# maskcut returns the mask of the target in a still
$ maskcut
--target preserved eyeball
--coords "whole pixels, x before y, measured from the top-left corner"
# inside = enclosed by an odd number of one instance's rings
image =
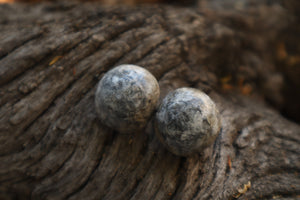
[[[96,110],[101,121],[107,126],[120,132],[128,132],[137,131],[143,129],[146,125],[153,112],[156,107],[160,93],[159,86],[154,76],[150,72],[143,68],[135,65],[121,65],[114,68],[106,73],[98,84],[95,96],[95,100]]]
[[[156,114],[155,121],[155,125],[156,133],[161,142],[165,145],[168,150],[177,155],[182,156],[186,156],[196,152],[200,152],[205,148],[214,142],[220,130],[221,125],[219,113],[213,101],[204,93],[199,90],[191,88],[180,88],[168,94],[163,100]]]

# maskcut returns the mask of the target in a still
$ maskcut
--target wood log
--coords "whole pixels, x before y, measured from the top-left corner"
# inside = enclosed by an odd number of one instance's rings
[[[246,12],[215,12],[211,10],[162,6],[116,7],[104,7],[94,3],[87,4],[56,2],[28,6],[22,4],[0,5],[0,171],[0,199],[191,199],[298,199],[300,192],[300,143],[299,124],[288,120],[266,101],[266,97],[280,103],[285,97],[281,90],[285,83],[283,75],[275,66],[272,44],[276,43],[278,34],[288,26],[289,14],[282,8],[272,7]],[[169,92],[180,87],[191,87],[201,89],[215,101],[222,117],[222,129],[214,144],[201,153],[185,157],[176,156],[166,150],[154,134],[153,117],[144,131],[120,134],[104,126],[97,117],[94,102],[95,88],[102,76],[113,67],[123,63],[137,64],[149,70],[159,81],[161,92],[160,100]]]

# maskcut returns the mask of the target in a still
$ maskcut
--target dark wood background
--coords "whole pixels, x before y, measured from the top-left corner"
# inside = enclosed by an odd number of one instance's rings
[[[216,0],[208,2],[201,1],[194,7],[160,5],[111,7],[93,3],[59,2],[32,4],[0,4],[0,199],[210,199],[298,199],[300,194],[300,178],[299,73],[299,15],[297,1],[254,4],[223,4]],[[125,63],[137,64],[149,70],[159,81],[162,98],[170,91],[183,86],[201,89],[215,101],[222,117],[222,129],[215,143],[201,154],[179,157],[168,152],[156,138],[151,120],[144,132],[120,134],[102,125],[96,115],[94,101],[95,87],[105,72],[113,67]]]

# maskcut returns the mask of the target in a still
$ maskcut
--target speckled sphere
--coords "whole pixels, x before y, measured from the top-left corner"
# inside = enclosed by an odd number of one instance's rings
[[[155,125],[156,133],[161,142],[165,145],[168,150],[177,155],[184,156],[197,152],[201,152],[205,148],[214,142],[220,130],[221,125],[220,122],[220,116],[215,104],[207,95],[199,90],[191,88],[180,88],[168,94],[163,100],[156,114]]]
[[[95,96],[96,109],[100,119],[104,124],[113,129],[123,133],[128,133],[141,130],[145,127],[154,110],[155,109],[159,98],[160,92],[158,83],[154,76],[150,72],[145,69],[135,65],[121,65],[114,68],[106,73],[98,84]]]

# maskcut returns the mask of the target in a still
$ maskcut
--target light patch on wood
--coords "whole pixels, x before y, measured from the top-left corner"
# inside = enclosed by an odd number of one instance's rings
[[[286,49],[285,44],[282,42],[280,42],[277,46],[277,57],[281,60],[282,60],[286,59],[288,55]]]
[[[130,146],[132,144],[133,140],[134,139],[130,139],[128,143]]]
[[[0,3],[13,3],[15,1],[13,0],[0,0]]]
[[[232,80],[232,76],[231,75],[227,75],[229,76],[222,77],[220,80],[222,84],[227,84]]]

